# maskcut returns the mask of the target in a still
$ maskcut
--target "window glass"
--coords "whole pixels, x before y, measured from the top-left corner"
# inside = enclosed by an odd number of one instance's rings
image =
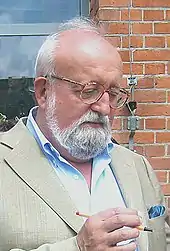
[[[59,22],[70,18],[74,16],[79,14],[79,0],[4,0],[0,0],[0,23],[2,24],[6,24],[13,23],[11,24],[22,23],[42,23]]]
[[[15,77],[19,77],[23,76],[30,77],[34,77],[34,69],[35,57],[40,46],[47,35],[55,31],[56,26],[60,22],[71,18],[80,15],[82,10],[82,5],[80,4],[81,0],[4,0],[0,0],[0,78]]]

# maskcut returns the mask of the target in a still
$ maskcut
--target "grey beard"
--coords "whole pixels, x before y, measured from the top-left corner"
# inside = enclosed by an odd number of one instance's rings
[[[69,152],[70,155],[75,158],[81,160],[90,160],[98,155],[106,148],[107,144],[110,140],[111,136],[111,130],[109,121],[108,117],[100,115],[98,113],[90,111],[83,116],[77,121],[67,128],[62,130],[59,128],[57,119],[54,114],[55,112],[55,98],[53,97],[49,102],[48,109],[46,114],[46,118],[47,124],[51,132],[57,143],[58,143]],[[84,127],[81,125],[85,122],[93,122],[102,123],[101,128]]]
[[[104,150],[107,144],[110,139],[110,132],[105,130],[102,128],[93,128],[87,127],[81,128],[80,126],[70,131],[66,131],[60,134],[60,144],[65,148],[66,148],[71,155],[72,156],[78,159],[87,160],[94,158]]]
[[[77,125],[77,126],[73,124],[72,126],[64,130],[60,130],[58,126],[57,127],[56,122],[57,121],[52,118],[47,118],[48,124],[49,127],[56,141],[63,147],[68,151],[71,156],[77,159],[86,160],[92,159],[102,152],[106,147],[111,137],[111,131],[109,123],[109,120],[106,125],[102,125],[105,127],[101,128],[81,127],[81,125]]]

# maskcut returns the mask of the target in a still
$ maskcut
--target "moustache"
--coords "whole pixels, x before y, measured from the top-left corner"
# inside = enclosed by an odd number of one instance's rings
[[[85,115],[79,120],[77,125],[79,126],[80,125],[84,123],[100,123],[106,125],[110,124],[109,123],[109,119],[108,116],[99,115],[98,113],[90,112]]]

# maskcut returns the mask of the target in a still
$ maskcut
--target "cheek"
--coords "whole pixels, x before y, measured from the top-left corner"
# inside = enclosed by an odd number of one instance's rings
[[[89,110],[89,106],[82,104],[82,102],[76,102],[71,100],[65,99],[65,101],[63,102],[58,100],[56,103],[55,116],[57,118],[58,122],[58,126],[62,129],[68,128],[68,127],[78,120]]]
[[[67,88],[64,85],[62,89],[60,85],[60,88],[55,88],[51,94],[51,96],[55,94],[55,104],[54,119],[57,119],[58,125],[61,130],[70,126],[86,113],[87,113],[90,108],[89,105],[84,104],[80,99],[80,98]]]

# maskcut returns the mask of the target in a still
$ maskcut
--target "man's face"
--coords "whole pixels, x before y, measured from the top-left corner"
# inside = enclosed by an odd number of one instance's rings
[[[110,140],[111,131],[108,116],[104,116],[95,112],[90,110],[85,114],[81,116],[78,120],[72,123],[68,128],[62,129],[58,126],[58,122],[59,118],[57,116],[55,112],[56,104],[56,95],[53,93],[51,97],[48,101],[48,106],[46,114],[47,125],[51,131],[53,136],[57,142],[68,151],[71,156],[77,159],[84,160],[89,160],[96,156],[104,150],[108,141]],[[91,124],[97,125],[97,127],[88,126]]]
[[[84,104],[80,98],[80,94],[82,87],[78,85],[71,84],[65,81],[56,80],[49,89],[47,99],[45,112],[46,116],[46,122],[48,127],[56,141],[68,151],[75,158],[84,160],[88,160],[94,157],[103,151],[111,137],[111,124],[114,113],[115,110],[110,108],[109,103],[109,97],[108,93],[104,93],[100,100],[90,105]],[[104,41],[97,40],[90,45],[88,40],[81,44],[75,45],[76,41],[72,41],[73,45],[72,51],[64,49],[64,54],[61,49],[57,56],[57,58],[60,63],[57,67],[57,74],[82,83],[96,82],[103,84],[107,90],[110,87],[118,88],[121,77],[120,59],[116,51],[108,44]]]

